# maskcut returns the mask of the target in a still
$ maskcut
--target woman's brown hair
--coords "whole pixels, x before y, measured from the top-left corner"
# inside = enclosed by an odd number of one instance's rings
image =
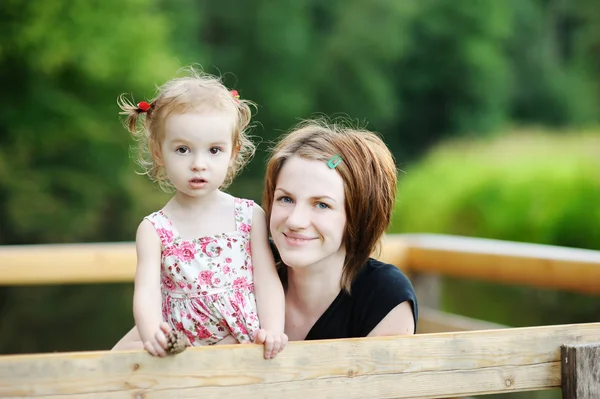
[[[344,182],[345,208],[347,219],[343,242],[346,252],[341,284],[342,288],[349,293],[352,282],[375,249],[390,223],[396,197],[397,171],[393,156],[385,144],[375,133],[362,129],[348,127],[345,123],[333,122],[323,119],[303,121],[282,138],[274,148],[267,165],[262,205],[270,221],[273,198],[279,174],[286,161],[293,156],[297,156],[326,163],[338,154],[343,161],[335,168]]]

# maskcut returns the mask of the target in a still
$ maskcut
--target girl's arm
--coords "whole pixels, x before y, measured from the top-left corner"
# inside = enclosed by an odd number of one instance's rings
[[[268,241],[268,233],[265,213],[261,207],[255,204],[253,214],[253,220],[251,232],[251,249],[254,272],[254,278],[255,292],[261,329],[255,338],[255,342],[265,344],[265,358],[272,358],[283,349],[287,342],[287,337],[284,333],[285,313],[285,300],[283,288],[277,273],[273,256]]]
[[[162,300],[160,286],[161,242],[152,224],[147,220],[143,220],[138,227],[136,239],[137,264],[134,285],[133,311],[136,324],[142,341],[147,351],[154,355],[166,356],[166,336],[160,328],[162,321]]]

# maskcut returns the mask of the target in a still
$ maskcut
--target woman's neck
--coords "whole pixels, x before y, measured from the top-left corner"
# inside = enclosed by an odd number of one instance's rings
[[[340,292],[341,288],[341,279],[344,259],[333,259],[329,258],[325,267],[318,267],[315,265],[304,268],[288,268],[288,280],[286,298],[287,302],[293,304],[296,308],[309,317],[320,317],[335,299]]]

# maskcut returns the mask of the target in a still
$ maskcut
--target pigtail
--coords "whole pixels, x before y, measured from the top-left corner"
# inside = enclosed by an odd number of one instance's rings
[[[152,108],[151,105],[146,102],[141,102],[137,104],[134,104],[122,94],[119,97],[117,101],[119,107],[122,111],[118,114],[126,116],[124,124],[128,131],[134,135],[138,135],[138,130],[137,125],[141,114],[146,113]]]

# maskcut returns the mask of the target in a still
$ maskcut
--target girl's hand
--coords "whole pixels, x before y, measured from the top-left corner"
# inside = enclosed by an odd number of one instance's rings
[[[275,358],[278,353],[282,351],[288,342],[288,336],[284,333],[271,333],[263,329],[259,329],[255,336],[254,343],[259,344],[264,344],[264,358],[267,359]]]
[[[171,330],[171,327],[166,323],[164,322],[160,324],[159,329],[154,335],[151,339],[144,342],[144,347],[150,354],[154,356],[165,357],[168,355],[167,350],[167,336]]]

